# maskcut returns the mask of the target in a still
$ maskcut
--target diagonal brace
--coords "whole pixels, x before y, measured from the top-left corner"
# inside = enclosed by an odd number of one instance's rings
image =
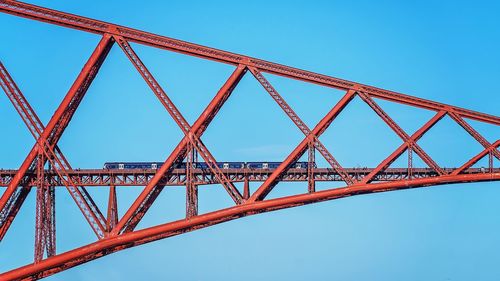
[[[392,154],[385,159],[374,169],[359,182],[362,184],[366,184],[372,181],[375,176],[380,172],[385,170],[387,168],[402,154],[408,149],[410,149],[410,142],[405,142],[399,146]],[[410,138],[413,142],[412,143],[416,142],[429,130],[439,121],[446,115],[446,111],[441,110],[412,135]]]
[[[365,93],[359,92],[358,94],[362,100],[366,102],[379,116],[404,142],[411,146],[412,150],[416,152],[422,159],[427,165],[433,169],[440,175],[447,174],[417,143],[411,139],[407,133],[384,111],[382,109],[372,98]]]
[[[212,155],[200,139],[193,132],[191,127],[171,100],[133,50],[131,46],[121,37],[115,35],[115,39],[119,45],[147,83],[180,128],[204,159],[212,172],[223,186],[236,204],[242,204],[242,197],[239,191],[234,185],[220,169],[216,164],[216,161]]]
[[[486,149],[490,147],[491,145],[486,139],[461,117],[456,113],[455,112],[451,112],[450,111],[449,116],[465,130],[474,138]],[[500,152],[495,148],[490,152],[499,160],[500,160]]]
[[[312,132],[308,127],[298,116],[282,97],[270,83],[257,69],[253,67],[249,67],[250,71],[254,76],[271,96],[274,99],[287,115],[301,131],[306,137]],[[326,148],[318,138],[314,136],[313,144],[332,167],[341,177],[345,181],[348,186],[354,183],[352,179],[346,172],[340,164]]]
[[[11,197],[24,177],[29,168],[35,164],[37,155],[40,153],[40,149],[46,145],[39,145],[47,142],[51,146],[55,146],[69,122],[98,71],[110,49],[113,43],[113,39],[108,35],[104,35],[94,51],[56,111],[30,152],[24,161],[17,173],[0,199],[0,209],[3,214],[7,214],[7,217],[12,215],[11,209],[6,209],[8,202],[11,202]],[[74,190],[69,189],[72,196],[78,198],[77,202],[78,206],[83,212],[85,216],[98,236],[104,230],[99,226],[98,215],[94,213],[85,195],[76,188]],[[5,229],[3,225],[5,221],[13,221],[8,219],[0,221],[2,229]]]
[[[310,142],[319,137],[328,127],[333,121],[355,96],[355,91],[349,90],[343,97],[325,116],[303,140],[287,157],[266,180],[252,195],[247,201],[252,202],[263,200],[276,185],[282,175],[288,168],[292,164],[300,158],[308,147]]]
[[[184,137],[172,152],[148,185],[144,189],[124,215],[113,230],[113,234],[124,232],[132,231],[136,226],[160,193],[162,186],[157,185],[161,179],[166,175],[168,171],[172,169],[174,163],[180,161],[186,156],[187,150],[187,146],[190,142],[187,135]],[[209,104],[195,122],[191,129],[196,136],[200,137],[221,108],[245,73],[247,69],[245,65],[239,65],[227,80]],[[127,44],[123,46],[129,46]]]

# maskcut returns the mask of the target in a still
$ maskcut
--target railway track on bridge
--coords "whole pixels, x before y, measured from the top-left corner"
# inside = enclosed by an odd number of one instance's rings
[[[81,186],[146,186],[157,173],[157,169],[77,169],[67,171],[67,176],[71,177],[72,181]],[[437,172],[430,168],[414,168],[410,171],[406,168],[389,168],[376,174],[374,181],[386,182],[416,179],[439,176]],[[223,171],[231,182],[264,182],[276,169],[224,169]],[[186,169],[174,169],[165,175],[160,183],[166,186],[184,186],[186,182]],[[313,173],[315,182],[324,182],[343,181],[342,177],[332,168],[314,168]],[[286,182],[309,182],[308,169],[291,168],[283,175],[281,181]],[[194,181],[196,185],[204,185],[217,184],[218,182],[213,173],[208,169],[193,169]],[[349,177],[356,181],[360,181],[372,172],[375,168],[344,168]],[[46,170],[45,175],[45,183],[49,186],[63,187],[67,179],[63,180],[56,171]],[[0,170],[0,187],[5,187],[9,185],[18,170]],[[462,173],[466,174],[500,173],[500,168],[489,169],[490,168],[469,168]],[[21,182],[28,185],[36,185],[35,171],[29,171]],[[448,174],[457,168],[443,168]]]

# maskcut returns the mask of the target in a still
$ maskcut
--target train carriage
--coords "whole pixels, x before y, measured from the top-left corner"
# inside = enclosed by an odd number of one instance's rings
[[[220,169],[242,169],[246,168],[251,169],[277,169],[282,162],[216,162],[217,167]],[[155,170],[160,169],[164,162],[106,162],[104,165],[104,169],[117,169],[121,170],[126,169],[151,169]],[[308,162],[296,162],[292,164],[291,163],[290,168],[301,169],[306,169],[308,166]],[[193,168],[202,169],[209,169],[209,165],[205,162],[193,162]],[[186,162],[179,162],[181,163],[174,164],[174,168],[181,169],[186,169]]]

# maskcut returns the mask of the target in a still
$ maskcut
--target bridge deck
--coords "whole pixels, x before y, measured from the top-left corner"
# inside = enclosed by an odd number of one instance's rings
[[[146,186],[157,172],[157,170],[151,169],[76,169],[69,171],[68,176],[70,176],[77,185],[84,186]],[[433,177],[438,175],[433,169],[427,168],[413,168],[410,174],[408,168],[389,168],[382,172],[378,173],[374,180],[377,181],[393,181]],[[223,171],[231,182],[242,182],[246,181],[255,182],[265,181],[268,177],[275,169],[245,169],[224,169]],[[164,177],[161,184],[169,186],[184,185],[186,181],[186,173],[185,169],[174,169]],[[319,182],[336,181],[343,181],[340,176],[333,168],[314,168],[314,180]],[[308,172],[306,168],[293,168],[283,175],[282,181],[289,182],[299,182],[308,181]],[[194,175],[196,179],[196,184],[201,185],[218,183],[214,175],[207,169],[194,169]],[[369,174],[374,168],[345,168],[346,171],[351,178],[358,180]],[[4,187],[8,185],[16,174],[17,170],[0,170],[0,187]],[[55,186],[64,186],[63,182],[55,171],[46,171],[46,180],[48,185]],[[497,173],[500,172],[500,168],[494,168],[492,172],[487,168],[470,168],[463,172],[465,174],[476,174],[493,172]],[[26,175],[21,184],[36,186],[36,179],[34,171],[30,171]],[[454,168],[445,168],[444,170],[449,174]]]

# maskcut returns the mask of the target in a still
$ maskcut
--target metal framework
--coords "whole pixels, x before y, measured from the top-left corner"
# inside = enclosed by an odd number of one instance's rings
[[[79,186],[100,188],[122,186],[147,186],[158,171],[151,169],[128,169],[124,170],[94,169],[68,170],[68,175],[75,184]],[[220,183],[209,169],[191,168],[185,169],[174,169],[165,176],[160,182],[162,186],[184,186],[189,183],[197,185],[208,185]],[[279,182],[307,182],[309,188],[311,181],[313,186],[315,182],[343,182],[343,178],[332,168],[289,168],[282,176]],[[372,181],[379,182],[386,182],[407,180],[438,176],[439,174],[430,168],[388,168],[376,174]],[[230,182],[235,183],[264,182],[277,169],[228,169],[223,171]],[[373,172],[375,168],[344,168],[347,175],[354,181],[359,182]],[[53,187],[64,187],[64,183],[69,179],[63,179],[53,171],[47,169],[44,173],[45,185]],[[19,170],[0,170],[0,187],[8,187]],[[21,183],[21,186],[37,186],[39,182],[35,175],[30,171]],[[488,167],[469,168],[460,173],[464,174],[483,174],[491,172]],[[457,168],[444,168],[445,173],[450,174],[458,170]],[[494,173],[500,172],[500,168],[493,168]]]
[[[34,263],[0,274],[0,280],[32,280],[41,278],[120,250],[249,215],[354,195],[444,184],[500,180],[500,169],[493,167],[493,158],[500,159],[500,139],[490,143],[466,121],[473,120],[499,126],[500,117],[406,95],[266,61],[190,43],[126,27],[11,0],[0,0],[0,12],[101,35],[101,39],[49,122],[44,126],[3,64],[0,61],[0,85],[26,125],[36,142],[18,170],[0,170],[0,185],[6,189],[0,200],[0,243],[31,189],[36,188],[36,214]],[[82,100],[110,50],[116,42],[185,135],[158,170],[81,170],[72,168],[57,144]],[[210,151],[200,138],[246,72],[251,73],[304,135],[303,139],[276,169],[221,169]],[[194,123],[190,125],[132,48],[131,42],[232,65],[236,68]],[[374,168],[344,168],[318,139],[355,96],[362,99],[404,142]],[[265,77],[267,73],[346,91],[339,102],[312,129],[306,125]],[[449,116],[485,148],[458,168],[442,168],[418,145],[418,140],[445,116]],[[96,242],[62,253],[56,252],[55,206],[54,190],[57,186],[66,188],[96,235]],[[135,228],[165,186],[186,186],[186,218],[139,230]],[[435,115],[412,135],[407,133],[377,104],[376,98],[433,111]],[[220,183],[234,202],[233,207],[202,214],[198,213],[198,186]],[[265,198],[277,184],[286,181],[307,181],[307,193],[272,199]],[[116,186],[145,186],[125,213],[120,218],[117,207]],[[86,186],[109,186],[109,202],[107,211],[104,215],[86,190]],[[315,184],[319,181],[343,181],[346,187],[316,191]],[[404,168],[388,168],[404,151],[408,151],[408,166]],[[308,168],[297,168],[292,165],[308,151]],[[413,154],[418,155],[429,168],[414,168]],[[489,159],[489,167],[477,168],[471,167],[484,157]],[[316,159],[320,154],[331,167],[315,167]],[[207,169],[196,168],[193,164],[199,158],[207,164]],[[260,186],[251,194],[249,186],[250,181],[260,182]],[[185,169],[173,168],[182,160],[187,164]],[[236,182],[244,182],[242,192],[235,186]]]

